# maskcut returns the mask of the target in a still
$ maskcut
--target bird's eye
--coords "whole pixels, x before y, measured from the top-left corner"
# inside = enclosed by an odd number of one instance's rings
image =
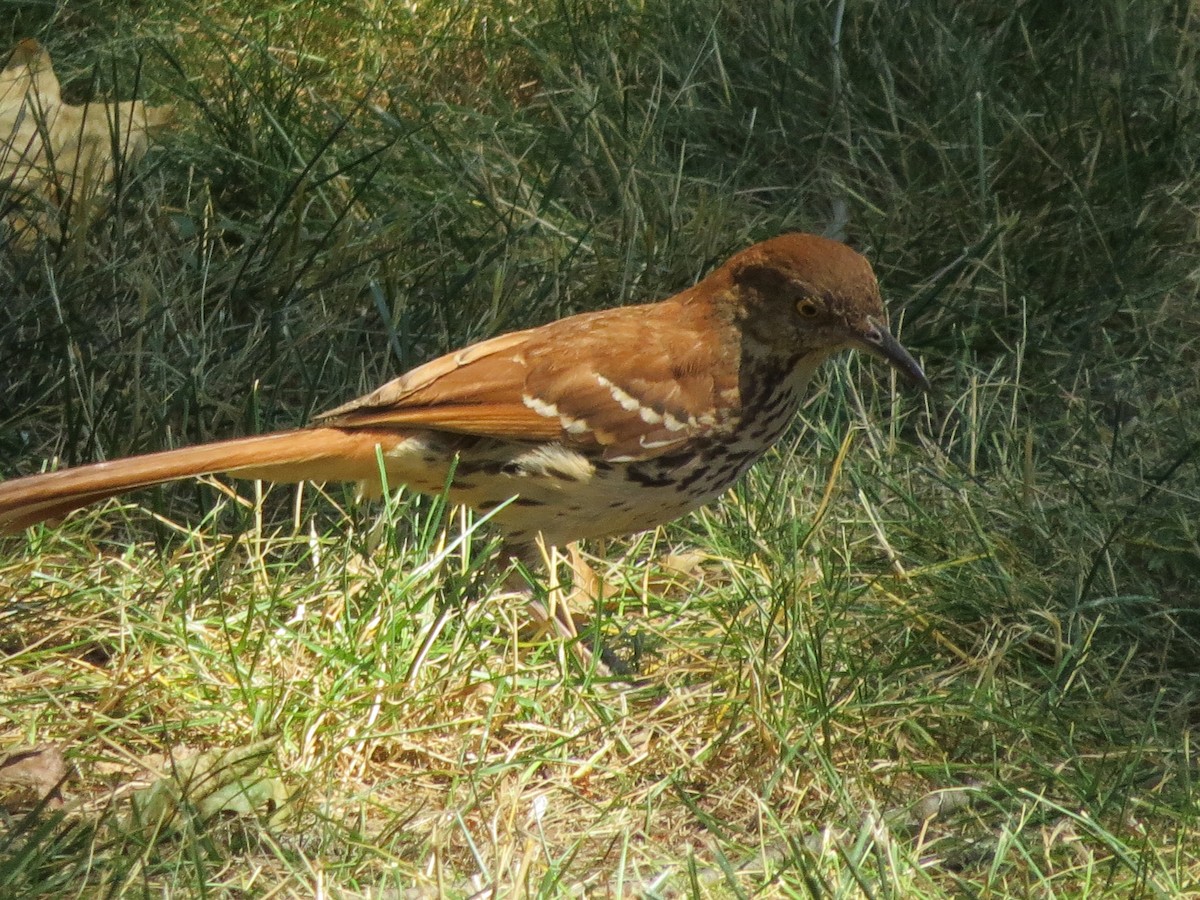
[[[796,302],[796,310],[801,317],[808,318],[816,317],[821,312],[821,307],[818,301],[810,297],[805,297]]]

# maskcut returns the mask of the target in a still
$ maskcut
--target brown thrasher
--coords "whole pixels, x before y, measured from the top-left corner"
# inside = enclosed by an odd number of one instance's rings
[[[323,414],[312,427],[221,441],[94,464],[0,482],[0,531],[13,531],[136,488],[211,473],[280,482],[348,480],[379,490],[379,458],[390,483],[437,495],[449,484],[450,500],[482,512],[491,511],[512,552],[529,560],[540,534],[546,545],[647,530],[694,510],[722,493],[781,436],[801,401],[808,380],[819,364],[838,349],[856,347],[883,358],[920,387],[929,387],[920,366],[889,332],[878,285],[868,260],[837,241],[797,232],[761,242],[735,255],[696,285],[662,302],[582,314],[480,342],[422,365],[372,393]]]

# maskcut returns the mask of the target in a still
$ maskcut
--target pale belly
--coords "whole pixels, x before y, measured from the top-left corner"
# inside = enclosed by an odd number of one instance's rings
[[[403,484],[421,493],[440,494],[450,480],[449,499],[483,513],[493,513],[492,520],[512,543],[530,543],[540,534],[548,544],[559,545],[582,539],[643,531],[678,518],[717,498],[754,462],[758,454],[719,446],[710,454],[681,453],[636,463],[609,463],[591,460],[576,451],[554,444],[531,447],[505,442],[477,442],[472,446],[437,435],[417,435],[384,455],[390,488]]]
[[[506,440],[457,436],[434,432],[419,432],[384,454],[391,485],[405,484],[422,493],[440,494],[449,480],[451,501],[489,514],[511,543],[530,543],[540,534],[549,545],[560,545],[581,539],[638,532],[672,521],[714,500],[732,485],[780,436],[795,413],[807,372],[800,372],[796,378],[769,386],[757,406],[764,414],[736,428],[737,436],[699,437],[659,457],[633,462],[605,462],[556,443],[532,445]]]
[[[633,533],[650,529],[674,520],[718,498],[753,462],[755,458],[744,454],[740,459],[721,459],[716,466],[703,464],[696,456],[685,460],[668,459],[647,463],[599,466],[579,482],[565,483],[554,477],[515,478],[513,487],[520,491],[515,500],[496,515],[498,523],[516,541],[532,540],[539,531],[548,543],[558,545],[581,539]]]

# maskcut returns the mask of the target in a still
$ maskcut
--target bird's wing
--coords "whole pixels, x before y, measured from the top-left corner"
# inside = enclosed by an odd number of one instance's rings
[[[556,441],[573,448],[600,453],[611,462],[653,458],[726,424],[720,414],[723,368],[712,359],[711,347],[681,321],[676,304],[657,304],[578,315],[537,328],[489,339],[424,364],[371,393],[319,416],[316,424],[343,427],[415,427],[519,441]]]
[[[538,329],[509,333],[474,344],[431,361],[385,384],[374,391],[315,417],[314,424],[348,428],[373,426],[422,427],[467,434],[479,434],[511,439],[552,440],[558,436],[557,426],[521,403],[522,388],[527,372],[523,350]]]

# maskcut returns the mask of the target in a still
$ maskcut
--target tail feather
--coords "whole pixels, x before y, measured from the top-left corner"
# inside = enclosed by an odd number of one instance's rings
[[[16,531],[41,521],[58,520],[73,510],[126,492],[184,478],[221,473],[243,478],[282,482],[315,481],[355,481],[378,482],[377,447],[389,451],[409,436],[393,429],[319,427],[253,436],[146,454],[0,482],[0,533]]]

